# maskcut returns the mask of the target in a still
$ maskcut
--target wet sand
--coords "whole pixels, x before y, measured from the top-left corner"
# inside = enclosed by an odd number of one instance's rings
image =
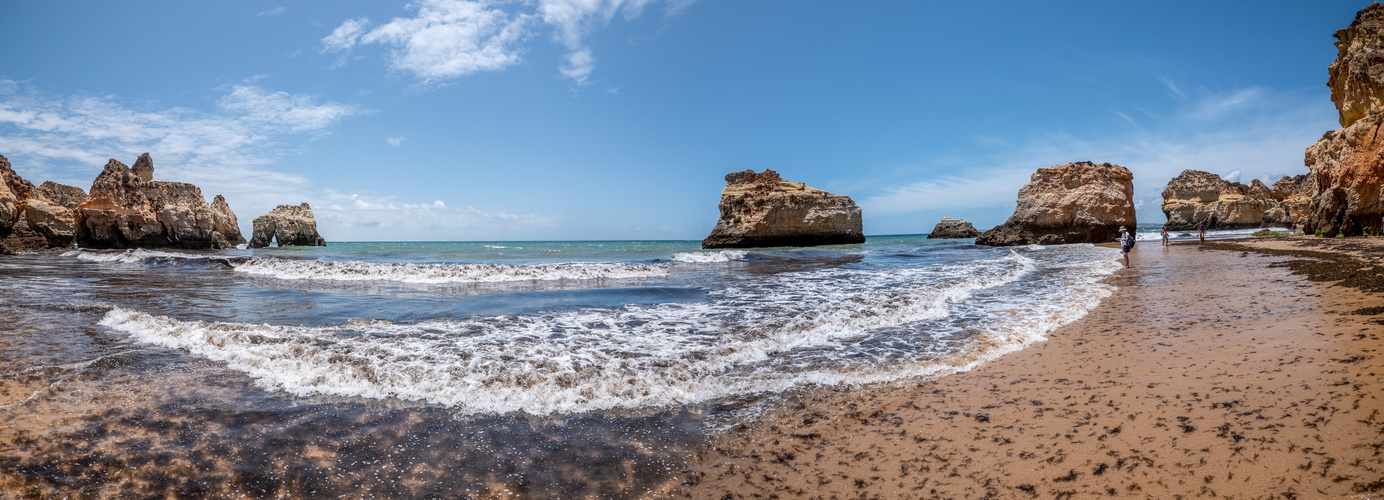
[[[1049,340],[968,372],[929,382],[863,390],[819,391],[792,395],[759,420],[715,436],[699,450],[681,485],[673,486],[669,496],[697,498],[1086,498],[1110,496],[1157,498],[1378,498],[1384,495],[1384,338],[1384,238],[1319,239],[1308,236],[1178,245],[1166,250],[1149,241],[1133,252],[1134,266],[1109,278],[1121,288],[1086,317],[1053,332]]]

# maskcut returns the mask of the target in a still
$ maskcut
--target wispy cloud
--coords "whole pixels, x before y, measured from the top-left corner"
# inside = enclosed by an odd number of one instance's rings
[[[331,102],[319,103],[314,97],[267,90],[250,84],[232,86],[216,103],[215,109],[201,112],[183,108],[132,109],[111,96],[53,97],[8,80],[0,80],[0,153],[8,156],[23,176],[36,183],[48,179],[87,188],[110,157],[130,164],[140,153],[150,152],[155,161],[155,179],[188,182],[198,185],[207,197],[223,193],[239,217],[243,231],[249,231],[252,219],[279,204],[310,202],[325,236],[337,240],[368,239],[464,239],[536,236],[562,218],[552,214],[518,214],[467,207],[453,208],[440,200],[429,202],[400,202],[391,197],[372,197],[367,194],[344,194],[329,188],[315,187],[311,179],[273,169],[276,159],[290,150],[292,135],[310,138],[326,134],[340,121],[363,112],[354,106]],[[404,137],[387,137],[388,144],[401,145]]]
[[[144,151],[153,155],[158,179],[191,182],[204,188],[207,195],[225,194],[236,208],[265,209],[301,197],[312,183],[308,179],[267,168],[284,149],[277,141],[290,134],[322,135],[341,120],[361,112],[354,106],[330,102],[318,104],[314,97],[269,91],[255,85],[233,85],[212,111],[201,112],[183,108],[144,110],[127,108],[111,96],[52,97],[10,81],[0,81],[0,152],[10,157],[20,171],[34,181],[53,180],[86,187],[110,157],[129,163]]]
[[[280,6],[274,8],[261,11],[255,15],[259,17],[264,17],[275,16],[281,14],[285,12],[285,7]]]
[[[486,235],[486,239],[531,238],[545,228],[551,228],[564,218],[559,214],[518,214],[478,209],[470,206],[453,208],[438,200],[428,203],[411,203],[395,201],[393,197],[375,198],[357,193],[347,194],[327,189],[318,202],[313,203],[314,213],[322,232],[346,240],[453,240],[476,239],[477,235]]]
[[[347,20],[321,40],[323,52],[348,53],[357,45],[374,44],[391,46],[390,68],[415,74],[424,84],[438,83],[483,71],[497,71],[522,62],[523,44],[538,25],[553,28],[554,39],[568,50],[558,72],[578,86],[584,86],[595,68],[596,58],[585,40],[591,32],[605,26],[618,15],[629,21],[640,17],[647,6],[660,0],[539,0],[536,5],[527,2],[515,4],[484,0],[424,0],[416,6],[417,14],[413,17],[402,17],[368,31],[369,21],[365,18]],[[667,0],[665,11],[669,17],[683,12],[693,0]]]
[[[1333,109],[1318,92],[1283,92],[1254,88],[1199,95],[1163,114],[1116,112],[1109,129],[1079,136],[1061,131],[1036,132],[1028,140],[1009,145],[977,137],[988,152],[965,158],[939,158],[921,166],[930,171],[949,171],[966,173],[919,180],[905,185],[882,189],[880,194],[862,199],[861,206],[868,214],[890,215],[939,210],[1014,206],[1017,192],[1037,168],[1081,160],[1116,163],[1129,168],[1135,175],[1135,196],[1141,220],[1160,220],[1161,192],[1172,177],[1189,168],[1235,177],[1270,179],[1307,172],[1302,165],[1304,149],[1335,126]]]

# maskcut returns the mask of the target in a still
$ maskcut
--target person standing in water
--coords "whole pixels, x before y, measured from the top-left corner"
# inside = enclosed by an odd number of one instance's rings
[[[1198,225],[1199,236],[1199,240],[1204,243],[1205,239],[1205,223],[1203,222]]]
[[[1134,235],[1128,232],[1124,226],[1119,227],[1120,235],[1119,241],[1123,255],[1124,263],[1126,268],[1130,267],[1129,254],[1134,245]]]
[[[1165,226],[1160,232],[1162,241],[1162,246],[1165,248],[1169,246],[1169,234]]]

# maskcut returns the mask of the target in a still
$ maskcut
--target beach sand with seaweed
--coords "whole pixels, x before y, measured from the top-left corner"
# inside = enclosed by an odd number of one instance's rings
[[[865,390],[825,390],[792,395],[758,421],[724,432],[704,445],[672,496],[698,498],[936,498],[1129,496],[1151,498],[1372,498],[1384,495],[1384,356],[1383,238],[1283,237],[1200,244],[1140,245],[1133,254],[1135,266],[1108,278],[1120,289],[1084,318],[1057,330],[1044,342],[968,372],[922,383]]]

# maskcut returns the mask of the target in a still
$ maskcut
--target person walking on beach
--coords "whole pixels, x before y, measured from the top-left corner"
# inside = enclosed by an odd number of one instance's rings
[[[1135,236],[1131,233],[1129,233],[1125,227],[1121,226],[1119,229],[1120,233],[1119,241],[1123,255],[1124,263],[1126,268],[1130,267],[1129,254],[1134,245]]]
[[[1198,225],[1199,236],[1199,240],[1204,243],[1205,239],[1205,223],[1203,222]]]
[[[1165,226],[1160,232],[1162,241],[1162,246],[1165,248],[1169,246],[1169,234]]]

